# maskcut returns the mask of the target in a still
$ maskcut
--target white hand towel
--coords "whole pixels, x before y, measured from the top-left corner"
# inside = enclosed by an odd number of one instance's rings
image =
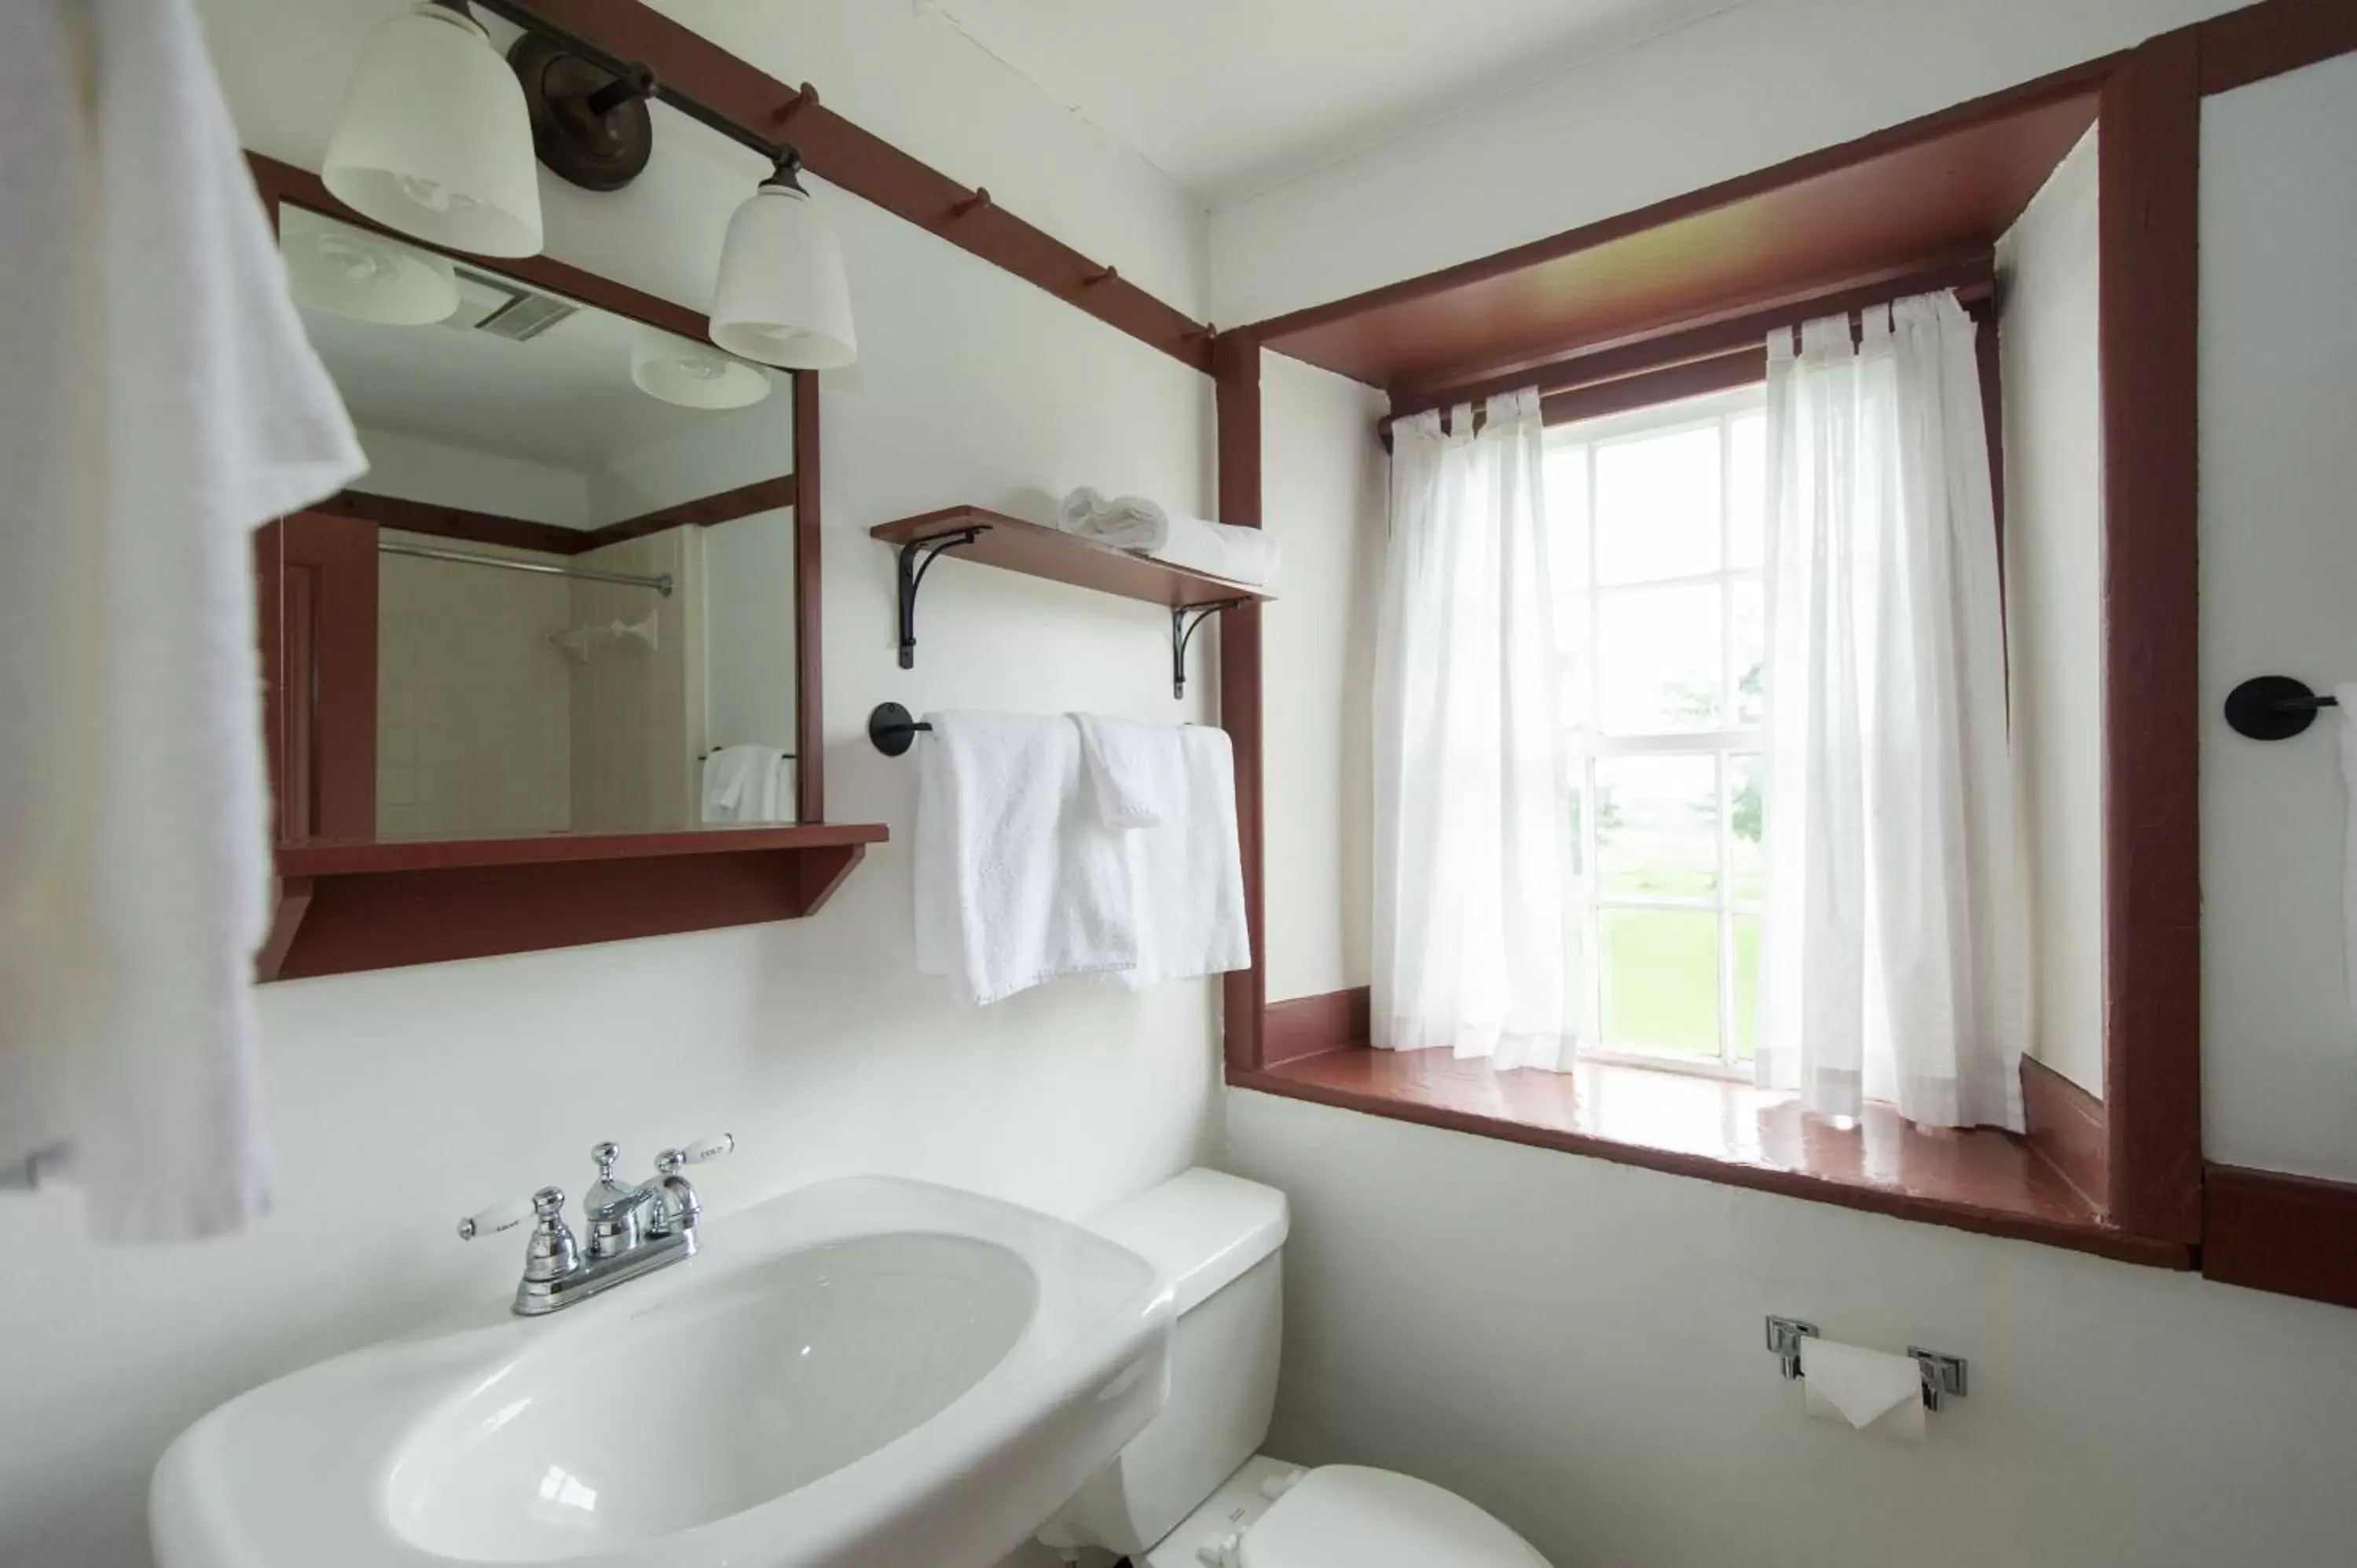
[[[1138,960],[1122,977],[1130,989],[1246,968],[1251,964],[1234,796],[1233,754],[1229,736],[1217,727],[1162,725],[1155,743],[1164,756],[1156,772],[1178,779],[1161,825],[1123,834],[1135,901]]]
[[[776,822],[791,820],[785,810],[784,754],[780,748],[757,745],[726,746],[707,755],[703,765],[702,821],[708,824]]]
[[[1092,488],[1082,487],[1068,494],[1059,507],[1059,524],[1066,531],[1152,556],[1172,564],[1250,586],[1264,586],[1274,578],[1280,559],[1275,539],[1265,530],[1220,523],[1173,513],[1149,499],[1127,495],[1108,499]]]
[[[1080,728],[1092,799],[1100,820],[1107,826],[1125,830],[1152,828],[1165,821],[1170,794],[1182,786],[1176,753],[1166,745],[1173,726],[1078,713],[1071,716]]]
[[[926,715],[933,726],[920,746],[920,798],[914,874],[918,960],[920,972],[949,976],[959,999],[981,1006],[1049,980],[1130,970],[1136,963],[1138,940],[1129,870],[1120,832],[1105,826],[1086,804],[1079,727],[1069,717],[939,712]]]
[[[268,1210],[274,1180],[256,1102],[252,961],[267,928],[270,876],[251,530],[339,488],[365,466],[333,387],[304,337],[188,0],[11,0],[0,8],[0,234],[7,235],[8,277],[0,293],[0,532],[10,566],[0,585],[0,1166],[63,1144],[69,1176],[89,1188],[91,1229],[106,1239],[181,1239],[241,1229]]]

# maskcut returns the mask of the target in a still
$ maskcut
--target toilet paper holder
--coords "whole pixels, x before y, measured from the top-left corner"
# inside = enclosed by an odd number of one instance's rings
[[[1967,1397],[1967,1361],[1962,1358],[1910,1345],[1906,1353],[1917,1363],[1922,1380],[1922,1402],[1927,1411],[1939,1412],[1945,1397]],[[1803,1378],[1801,1340],[1821,1335],[1817,1326],[1803,1320],[1770,1316],[1766,1318],[1766,1347],[1780,1359],[1782,1375],[1787,1380]]]

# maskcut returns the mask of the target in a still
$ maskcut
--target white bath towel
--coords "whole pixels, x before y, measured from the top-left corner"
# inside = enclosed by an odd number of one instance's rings
[[[1095,714],[1071,714],[1080,730],[1092,800],[1101,821],[1110,827],[1125,830],[1149,829],[1161,823],[1169,812],[1168,799],[1182,785],[1176,754],[1165,744],[1174,726]]]
[[[1059,525],[1066,531],[1152,556],[1178,566],[1250,586],[1264,586],[1273,579],[1279,564],[1275,539],[1264,530],[1220,523],[1178,514],[1146,498],[1125,495],[1109,499],[1093,488],[1082,487],[1069,493],[1059,507]]]
[[[88,1188],[90,1227],[103,1239],[178,1239],[241,1229],[268,1209],[273,1179],[256,1101],[252,959],[267,929],[270,867],[255,634],[253,528],[339,489],[364,467],[348,420],[302,330],[188,0],[11,0],[0,8],[0,227],[9,260],[0,295],[0,530],[10,568],[0,579],[0,1167],[64,1146],[67,1176]]]
[[[1157,726],[1155,743],[1166,758],[1155,769],[1177,779],[1160,826],[1123,834],[1136,915],[1137,960],[1121,977],[1131,989],[1247,968],[1252,961],[1246,920],[1235,804],[1232,746],[1224,729],[1198,725]]]
[[[1060,977],[1125,972],[1137,963],[1138,938],[1124,839],[1135,836],[1105,826],[1085,800],[1080,729],[1070,717],[950,712],[927,714],[933,729],[920,737],[919,820],[914,852],[917,951],[920,972],[948,976],[959,999],[979,1006]]]
[[[783,750],[758,744],[722,746],[707,755],[703,762],[702,820],[706,824],[737,824],[789,822],[792,820]]]

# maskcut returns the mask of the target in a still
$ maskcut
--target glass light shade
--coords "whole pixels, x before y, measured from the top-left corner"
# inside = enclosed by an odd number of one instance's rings
[[[457,309],[459,296],[454,268],[448,260],[376,235],[323,222],[290,208],[281,213],[281,247],[293,295],[303,305],[363,321],[401,326],[434,324],[445,320]]]
[[[633,383],[645,393],[665,403],[694,409],[724,410],[746,407],[764,400],[772,389],[770,378],[753,366],[724,353],[667,334],[650,331],[640,335],[633,349],[631,372]]]
[[[721,257],[710,326],[711,341],[733,354],[767,364],[794,369],[835,370],[852,363],[857,355],[847,285],[838,241],[829,222],[804,191],[766,183],[732,215]]]
[[[532,131],[521,85],[472,17],[431,1],[378,25],[364,47],[327,155],[322,178],[332,194],[369,218],[434,244],[487,256],[530,256],[542,249],[543,232]]]

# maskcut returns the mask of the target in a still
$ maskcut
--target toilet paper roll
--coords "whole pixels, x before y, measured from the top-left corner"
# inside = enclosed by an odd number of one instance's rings
[[[1812,1418],[1843,1423],[1855,1429],[1902,1441],[1921,1441],[1924,1431],[1921,1371],[1914,1359],[1810,1337],[1801,1340],[1801,1365],[1804,1381],[1806,1413]]]

